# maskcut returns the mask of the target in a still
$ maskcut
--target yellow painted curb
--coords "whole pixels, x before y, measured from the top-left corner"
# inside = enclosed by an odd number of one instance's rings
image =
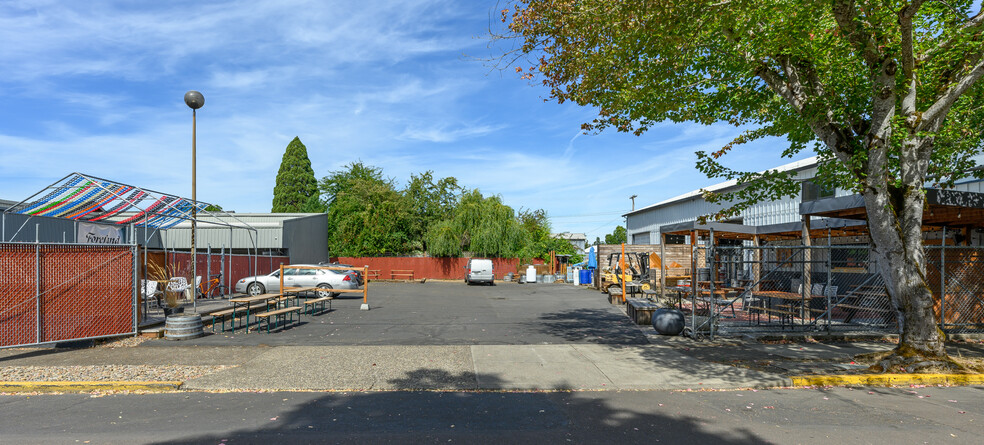
[[[914,385],[975,385],[984,384],[984,375],[976,374],[862,374],[860,375],[818,375],[796,376],[790,377],[794,386],[891,386]]]
[[[32,381],[30,382],[0,382],[0,392],[79,392],[102,391],[142,391],[161,392],[178,390],[183,382],[179,381],[86,381],[82,382],[62,381]]]

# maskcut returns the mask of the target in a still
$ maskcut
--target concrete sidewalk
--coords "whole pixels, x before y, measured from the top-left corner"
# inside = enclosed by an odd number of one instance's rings
[[[904,380],[881,382],[853,379],[837,380],[838,375],[862,365],[852,364],[852,357],[859,353],[890,350],[891,343],[853,343],[837,344],[807,343],[765,344],[747,339],[697,343],[676,337],[664,337],[644,345],[578,344],[546,345],[402,345],[380,346],[194,346],[99,348],[61,350],[0,350],[0,367],[91,367],[128,365],[214,367],[213,371],[182,381],[182,390],[229,391],[281,390],[340,391],[403,390],[712,390],[846,384],[906,384]],[[76,391],[142,389],[131,387],[136,382],[118,382],[119,388],[107,386],[107,382],[78,381]],[[22,382],[15,385],[0,385],[2,392],[47,391],[72,391],[64,384],[48,389]],[[979,380],[944,380],[944,384],[981,384]],[[796,380],[805,375],[821,375],[827,380]],[[977,347],[965,347],[961,355],[980,354]],[[145,388],[149,390],[174,390],[173,382],[167,381],[161,389]]]

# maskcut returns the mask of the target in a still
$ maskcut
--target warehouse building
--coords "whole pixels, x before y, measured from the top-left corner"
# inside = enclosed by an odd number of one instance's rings
[[[794,197],[785,197],[778,200],[755,203],[735,217],[721,222],[751,227],[790,227],[801,222],[803,215],[801,207],[802,203],[821,203],[835,198],[841,201],[857,197],[852,191],[839,188],[830,190],[820,187],[812,181],[817,172],[817,157],[813,157],[776,167],[776,171],[795,171],[794,179],[802,184],[800,193]],[[667,226],[675,228],[695,224],[698,217],[715,213],[726,205],[707,202],[703,197],[701,190],[695,190],[625,214],[628,244],[661,244],[661,226],[665,235]],[[951,190],[963,192],[984,193],[984,181],[971,179],[956,184]],[[737,190],[743,187],[732,180],[706,187],[707,192],[728,192]],[[842,225],[842,221],[826,221],[822,218],[814,217],[814,228],[829,225],[835,227]],[[690,242],[684,235],[666,235],[667,244],[677,244]],[[974,236],[974,244],[984,244],[984,236]],[[816,204],[809,207],[816,208]]]

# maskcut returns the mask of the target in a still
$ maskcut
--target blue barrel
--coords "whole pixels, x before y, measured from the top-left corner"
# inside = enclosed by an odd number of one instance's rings
[[[579,271],[579,284],[584,285],[591,284],[592,270],[590,269],[583,269]]]

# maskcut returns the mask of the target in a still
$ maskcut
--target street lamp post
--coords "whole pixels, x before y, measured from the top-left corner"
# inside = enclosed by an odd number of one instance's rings
[[[198,283],[196,282],[197,272],[196,243],[195,239],[196,235],[197,206],[196,187],[196,110],[204,105],[204,97],[199,91],[191,90],[184,94],[184,101],[193,111],[192,146],[192,193],[191,197],[193,202],[191,226],[191,251],[192,277],[191,281],[194,288],[192,294],[194,309],[197,313],[197,295]]]

